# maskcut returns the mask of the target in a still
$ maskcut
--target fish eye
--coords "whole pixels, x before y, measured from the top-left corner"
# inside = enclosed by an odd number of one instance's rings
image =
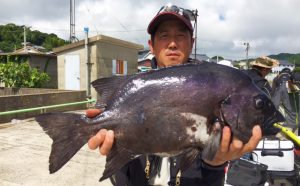
[[[260,109],[264,108],[265,104],[264,100],[262,96],[258,96],[254,98],[255,107],[256,109]]]

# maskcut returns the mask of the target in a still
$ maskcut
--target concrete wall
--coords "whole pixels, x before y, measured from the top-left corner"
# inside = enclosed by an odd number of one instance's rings
[[[32,94],[50,93],[59,92],[64,92],[64,90],[52,89],[36,88],[12,88],[4,87],[0,87],[0,97],[3,96],[19,95]]]
[[[74,102],[85,101],[85,97],[86,91],[66,91],[54,89],[55,90],[49,89],[17,89],[5,88],[1,87],[0,90],[0,112],[8,111],[46,106],[61,104]],[[34,117],[36,115],[41,113],[41,111],[32,111],[34,112],[29,112],[17,114],[8,115],[0,116],[0,123],[11,121],[13,119],[22,119],[30,117]],[[45,110],[45,112],[50,112],[78,110],[86,109],[87,108],[85,104],[81,105],[77,105],[57,108],[49,109]]]
[[[127,61],[127,73],[130,74],[136,73],[138,69],[137,67],[138,55],[138,50],[121,46],[115,45],[113,45],[109,43],[101,42],[102,43],[97,43],[97,50],[96,52],[98,60],[98,71],[97,69],[98,77],[95,78],[107,77],[112,75],[112,60],[114,59],[118,59]]]
[[[97,45],[96,50],[91,54],[96,54],[95,57],[97,58],[93,60],[98,62],[94,63],[92,72],[91,76],[91,80],[93,81],[99,78],[108,77],[112,76],[112,60],[114,59],[118,59],[122,60],[127,61],[127,74],[132,74],[137,73],[138,69],[137,66],[138,54],[138,50],[121,46],[115,45],[109,43],[103,42],[99,42],[95,45]],[[97,98],[98,98],[98,96],[96,92],[92,87],[92,97]]]
[[[112,42],[104,38],[89,43],[89,59],[92,64],[91,75],[91,82],[99,78],[112,76],[112,59],[119,59],[127,61],[127,74],[132,74],[138,71],[137,65],[138,57],[138,49],[133,47],[129,45],[128,46],[120,41],[118,45],[116,41]],[[58,89],[65,89],[65,65],[64,61],[66,55],[79,55],[80,61],[80,90],[86,90],[86,67],[87,69],[86,60],[85,48],[84,44],[77,44],[77,46],[73,48],[67,48],[58,52],[57,58],[58,64]],[[91,92],[92,98],[98,99],[96,91],[91,87]]]
[[[57,60],[56,56],[52,57],[40,56],[31,56],[29,62],[31,67],[37,68],[40,69],[41,72],[45,72],[44,71],[50,76],[50,80],[49,82],[45,84],[44,88],[54,88],[54,89],[58,88],[57,71]]]

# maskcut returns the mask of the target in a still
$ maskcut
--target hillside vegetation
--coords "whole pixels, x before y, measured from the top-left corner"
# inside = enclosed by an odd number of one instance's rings
[[[12,23],[4,25],[0,25],[0,50],[3,52],[12,52],[16,49],[22,48],[22,44],[24,41],[24,28],[23,26],[19,26]],[[41,46],[45,48],[45,52],[50,51],[54,48],[57,47],[67,44],[69,42],[60,38],[55,34],[51,34],[43,33],[37,30],[30,30],[30,28],[26,28],[26,42],[29,42],[34,45]]]
[[[277,55],[269,55],[270,58],[273,58],[279,60],[286,60],[293,64],[295,63],[295,65],[300,67],[300,53],[298,54],[282,53],[281,53]]]

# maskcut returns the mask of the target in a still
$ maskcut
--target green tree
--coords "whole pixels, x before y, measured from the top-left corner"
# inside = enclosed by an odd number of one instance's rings
[[[296,68],[292,71],[300,73],[300,67],[294,67]]]
[[[39,88],[43,86],[44,84],[50,80],[50,78],[48,74],[39,72],[39,70],[35,68],[31,68],[28,62],[23,63],[19,63],[10,62],[6,63],[0,63],[0,82],[4,83],[5,87],[20,87],[35,88]]]
[[[19,26],[12,23],[11,23],[4,25],[0,25],[0,49],[4,52],[12,52],[16,49],[20,49],[22,46],[23,41],[24,43],[24,28],[23,26]],[[46,50],[47,51],[51,51],[53,48],[65,45],[65,44],[70,43],[60,38],[56,35],[55,34],[51,34],[43,33],[37,30],[31,31],[30,28],[26,28],[26,41],[31,43],[31,44],[39,46],[43,46]]]
[[[49,50],[53,48],[61,46],[65,44],[65,41],[59,38],[54,34],[49,34],[51,35],[47,35],[49,36],[47,37],[42,45],[45,49],[46,47],[46,50]]]
[[[22,41],[22,36],[23,30],[22,32],[22,27],[16,26],[16,25],[11,23],[4,26],[2,25],[0,25],[0,49],[5,52],[9,52],[14,51],[15,48],[19,48],[23,45],[21,45]]]
[[[217,60],[217,58],[220,62],[220,60],[224,60],[224,58],[220,56],[215,56],[211,58]]]

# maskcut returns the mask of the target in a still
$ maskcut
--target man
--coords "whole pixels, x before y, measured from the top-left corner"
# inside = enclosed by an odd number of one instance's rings
[[[280,73],[273,81],[273,93],[272,100],[274,104],[277,109],[281,108],[280,110],[282,111],[285,116],[286,121],[283,125],[287,127],[292,131],[298,133],[297,130],[299,127],[299,89],[297,85],[299,81],[299,74],[294,73],[293,75],[291,71],[289,68],[284,68]]]
[[[271,94],[272,90],[270,85],[268,81],[265,78],[271,71],[273,67],[274,67],[278,66],[279,62],[276,60],[272,59],[268,57],[260,57],[258,58],[250,63],[250,64],[252,67],[253,68],[243,71],[251,77],[255,84],[271,98]]]
[[[152,68],[158,68],[167,67],[186,63],[190,61],[189,56],[192,51],[194,39],[193,36],[193,28],[190,19],[191,11],[180,8],[176,6],[166,6],[161,8],[158,14],[153,18],[148,27],[148,33],[152,36],[148,43],[151,51],[155,57],[152,62]],[[230,127],[224,127],[222,134],[222,138],[220,147],[213,161],[202,160],[200,156],[188,170],[184,171],[181,176],[181,172],[175,169],[171,169],[169,185],[176,185],[180,182],[180,185],[223,185],[224,175],[224,166],[226,166],[228,160],[236,159],[242,156],[243,154],[254,150],[261,138],[261,130],[259,126],[255,126],[252,131],[253,135],[248,143],[244,144],[239,140],[235,138],[231,139]],[[116,175],[117,179],[128,179],[119,185],[148,185],[147,175],[144,171],[143,158],[146,162],[146,171],[149,166],[147,157],[142,157],[141,159],[136,159],[128,164]],[[112,146],[114,139],[113,131],[100,130],[96,135],[89,140],[88,144],[91,150],[99,147],[101,154],[106,155],[108,154]],[[136,182],[136,179],[140,179],[141,182]],[[87,116],[92,116],[88,112]],[[171,162],[172,165],[177,163]],[[160,169],[160,165],[156,170]]]

